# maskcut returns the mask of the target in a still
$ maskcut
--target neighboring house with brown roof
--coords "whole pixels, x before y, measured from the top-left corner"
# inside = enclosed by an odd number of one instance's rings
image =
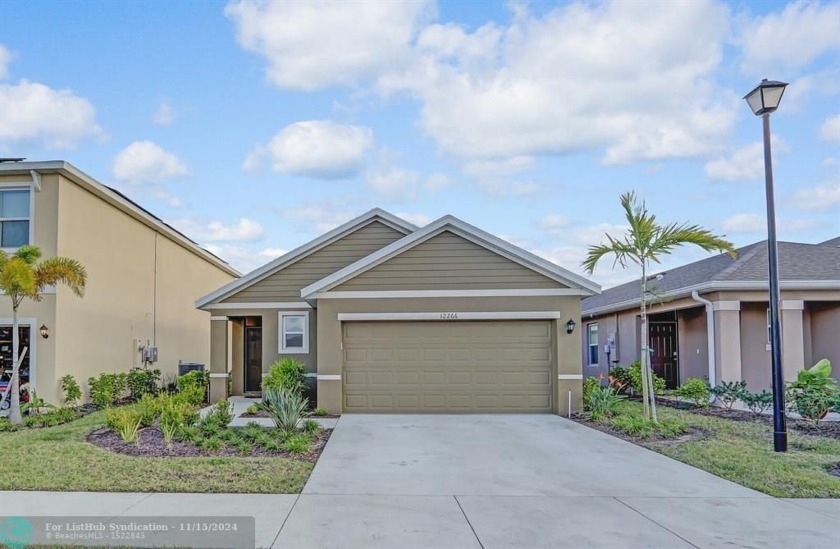
[[[374,209],[198,300],[195,306],[212,313],[211,397],[215,400],[228,396],[226,378],[231,374],[233,394],[260,393],[262,379],[272,363],[288,355],[303,362],[313,383],[316,403],[331,412],[508,412],[564,413],[579,408],[581,395],[580,338],[566,329],[570,319],[580,323],[580,299],[600,292],[599,285],[449,215],[419,228],[383,210]]]
[[[651,276],[649,282],[651,364],[655,371],[667,380],[669,387],[675,387],[689,378],[707,378],[712,383],[745,380],[751,390],[768,389],[772,386],[768,321],[768,265],[766,240],[739,249],[737,259],[721,254]],[[834,376],[840,377],[840,237],[818,244],[778,242],[781,301],[783,368],[786,381],[795,378],[797,371],[823,358],[829,358],[834,365]],[[605,374],[616,364],[627,365],[640,357],[640,282],[636,280],[607,290],[582,302],[583,372],[585,377]]]
[[[210,357],[209,313],[194,310],[195,298],[239,276],[239,272],[131,200],[64,161],[28,162],[0,162],[0,246],[7,254],[28,243],[40,247],[44,258],[63,256],[78,260],[87,269],[88,279],[84,297],[78,298],[64,286],[45,289],[42,301],[24,300],[19,309],[21,343],[29,349],[21,368],[21,378],[50,403],[61,403],[60,377],[72,374],[85,390],[88,377],[107,372],[127,372],[131,367],[145,364],[140,348],[157,348],[157,360],[153,366],[170,375],[177,375],[179,361],[207,363]],[[10,298],[0,295],[0,371],[5,382],[12,364],[12,307]],[[41,326],[48,337],[41,337]]]

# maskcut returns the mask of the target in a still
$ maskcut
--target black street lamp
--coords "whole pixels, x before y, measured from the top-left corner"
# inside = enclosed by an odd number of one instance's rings
[[[772,376],[774,432],[774,448],[776,452],[787,452],[787,435],[784,411],[785,407],[784,384],[782,369],[781,336],[779,311],[780,299],[776,232],[769,115],[777,109],[788,83],[764,79],[757,87],[744,97],[754,114],[763,118],[763,130],[768,241],[769,286]]]

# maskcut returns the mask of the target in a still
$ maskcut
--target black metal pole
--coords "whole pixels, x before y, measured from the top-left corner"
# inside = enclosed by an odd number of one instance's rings
[[[787,452],[787,437],[785,415],[785,389],[782,368],[781,336],[779,310],[780,300],[774,195],[771,150],[769,113],[762,114],[763,122],[764,156],[765,168],[768,237],[769,289],[772,377],[774,434],[774,448],[776,452]]]

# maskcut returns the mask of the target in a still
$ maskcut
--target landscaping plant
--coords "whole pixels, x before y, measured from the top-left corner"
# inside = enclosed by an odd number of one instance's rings
[[[123,441],[128,442],[132,442],[137,441],[142,419],[141,415],[134,406],[124,406],[116,408],[109,408],[106,412],[106,424],[112,429],[119,434]]]
[[[64,404],[72,406],[75,406],[78,400],[82,398],[82,394],[81,389],[78,383],[72,375],[68,374],[60,377],[60,386],[64,394]]]
[[[19,333],[18,310],[25,297],[35,301],[40,301],[45,287],[65,284],[76,296],[83,297],[87,276],[85,269],[78,261],[64,257],[55,257],[39,261],[42,254],[37,246],[25,245],[20,247],[11,255],[0,249],[0,291],[11,299],[12,311],[12,358],[12,374],[10,382],[9,395],[10,400],[9,421],[15,424],[23,423],[20,404],[19,381]]]
[[[599,421],[613,416],[617,413],[622,400],[627,397],[617,394],[616,390],[610,386],[602,386],[598,385],[584,392],[583,405],[585,410],[589,412],[590,416],[593,420]]]
[[[328,414],[327,410],[323,407],[318,407],[317,406],[313,412],[313,415],[318,416],[324,416],[328,415]]]
[[[299,423],[308,406],[308,400],[300,394],[296,393],[284,388],[270,388],[263,391],[263,402],[262,406],[270,415],[277,428],[285,432],[290,433],[296,431]]]
[[[127,373],[127,385],[130,396],[135,401],[140,399],[146,395],[155,395],[158,391],[158,386],[161,376],[161,372],[159,369],[133,368]]]
[[[287,357],[278,361],[271,365],[262,385],[264,390],[273,389],[285,389],[292,392],[302,394],[305,387],[304,366],[300,361]]]
[[[700,378],[690,378],[674,391],[674,395],[685,399],[689,401],[697,407],[708,407],[711,393],[708,382]]]
[[[280,446],[286,452],[299,454],[308,453],[311,441],[309,437],[306,433],[298,433],[288,436]]]
[[[739,397],[755,416],[758,416],[769,410],[773,403],[773,393],[764,390],[760,393],[754,393],[746,391]]]
[[[45,410],[55,409],[55,406],[46,402],[43,398],[38,397],[34,389],[31,394],[29,402],[22,405],[22,412],[30,416],[34,416],[41,415],[42,411]]]
[[[92,402],[101,408],[106,408],[116,403],[124,397],[127,389],[127,374],[123,373],[104,373],[97,377],[92,377],[88,379],[88,383]]]
[[[644,383],[642,371],[641,362],[637,360],[632,363],[627,370],[627,374],[630,386],[635,394],[643,395],[643,391]],[[653,387],[653,395],[660,395],[664,393],[666,386],[666,380],[651,370],[649,373]]]
[[[316,421],[311,419],[307,419],[303,421],[302,427],[302,431],[309,434],[315,434],[321,430],[321,425]]]
[[[740,400],[743,401],[745,396],[748,392],[746,386],[746,381],[742,381],[735,382],[724,382],[712,388],[711,392],[727,409],[731,410],[736,402]]]
[[[655,216],[648,211],[644,202],[639,203],[635,194],[631,191],[622,195],[620,200],[629,229],[621,238],[615,238],[606,233],[607,244],[590,245],[586,258],[582,264],[588,273],[592,274],[600,260],[606,256],[611,255],[615,257],[614,265],[619,264],[624,269],[631,263],[639,266],[641,271],[640,286],[640,309],[641,315],[640,348],[649,349],[649,332],[647,316],[648,284],[648,269],[651,261],[658,263],[661,256],[670,254],[675,248],[685,244],[693,244],[707,251],[727,252],[734,257],[735,251],[731,243],[696,225],[674,223],[665,225],[658,224]],[[642,352],[640,370],[644,418],[651,418],[654,423],[658,421],[656,412],[655,393],[648,352]]]
[[[786,397],[790,405],[804,418],[812,421],[816,426],[836,404],[840,390],[837,381],[831,377],[831,362],[827,359],[823,359],[809,369],[799,371],[796,380],[788,384],[786,391]]]

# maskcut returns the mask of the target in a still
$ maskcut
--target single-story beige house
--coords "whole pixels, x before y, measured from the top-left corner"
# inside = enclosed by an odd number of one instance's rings
[[[763,241],[739,249],[735,259],[723,254],[649,276],[651,366],[673,388],[690,378],[707,378],[712,385],[722,382],[746,380],[749,390],[771,389],[767,242]],[[778,242],[780,280],[783,366],[785,380],[794,380],[797,372],[823,358],[829,358],[835,366],[833,376],[840,378],[840,237],[818,244]],[[586,377],[605,374],[616,364],[627,365],[640,357],[639,280],[606,290],[599,295],[586,298],[582,304],[583,373]]]
[[[225,262],[204,249],[119,192],[104,185],[65,161],[28,162],[4,161],[0,163],[0,245],[7,254],[28,243],[40,247],[44,258],[62,256],[78,260],[87,269],[88,279],[85,297],[79,298],[63,286],[47,289],[40,303],[25,299],[19,310],[21,344],[29,349],[21,368],[21,379],[51,404],[62,402],[58,379],[67,374],[73,375],[86,393],[87,378],[105,372],[126,372],[133,366],[142,366],[155,348],[158,360],[148,363],[168,374],[177,375],[179,362],[208,363],[210,355],[209,313],[194,309],[195,298],[236,278],[240,274]],[[12,370],[12,301],[0,294],[0,371]]]
[[[332,412],[531,412],[564,413],[579,406],[581,385],[579,336],[568,332],[568,322],[580,323],[580,299],[600,292],[598,285],[449,215],[420,228],[383,210],[374,209],[199,299],[195,306],[211,313],[211,395],[217,400],[227,396],[226,377],[232,375],[233,394],[257,394],[268,367],[282,356],[299,358],[315,380],[317,404]]]

